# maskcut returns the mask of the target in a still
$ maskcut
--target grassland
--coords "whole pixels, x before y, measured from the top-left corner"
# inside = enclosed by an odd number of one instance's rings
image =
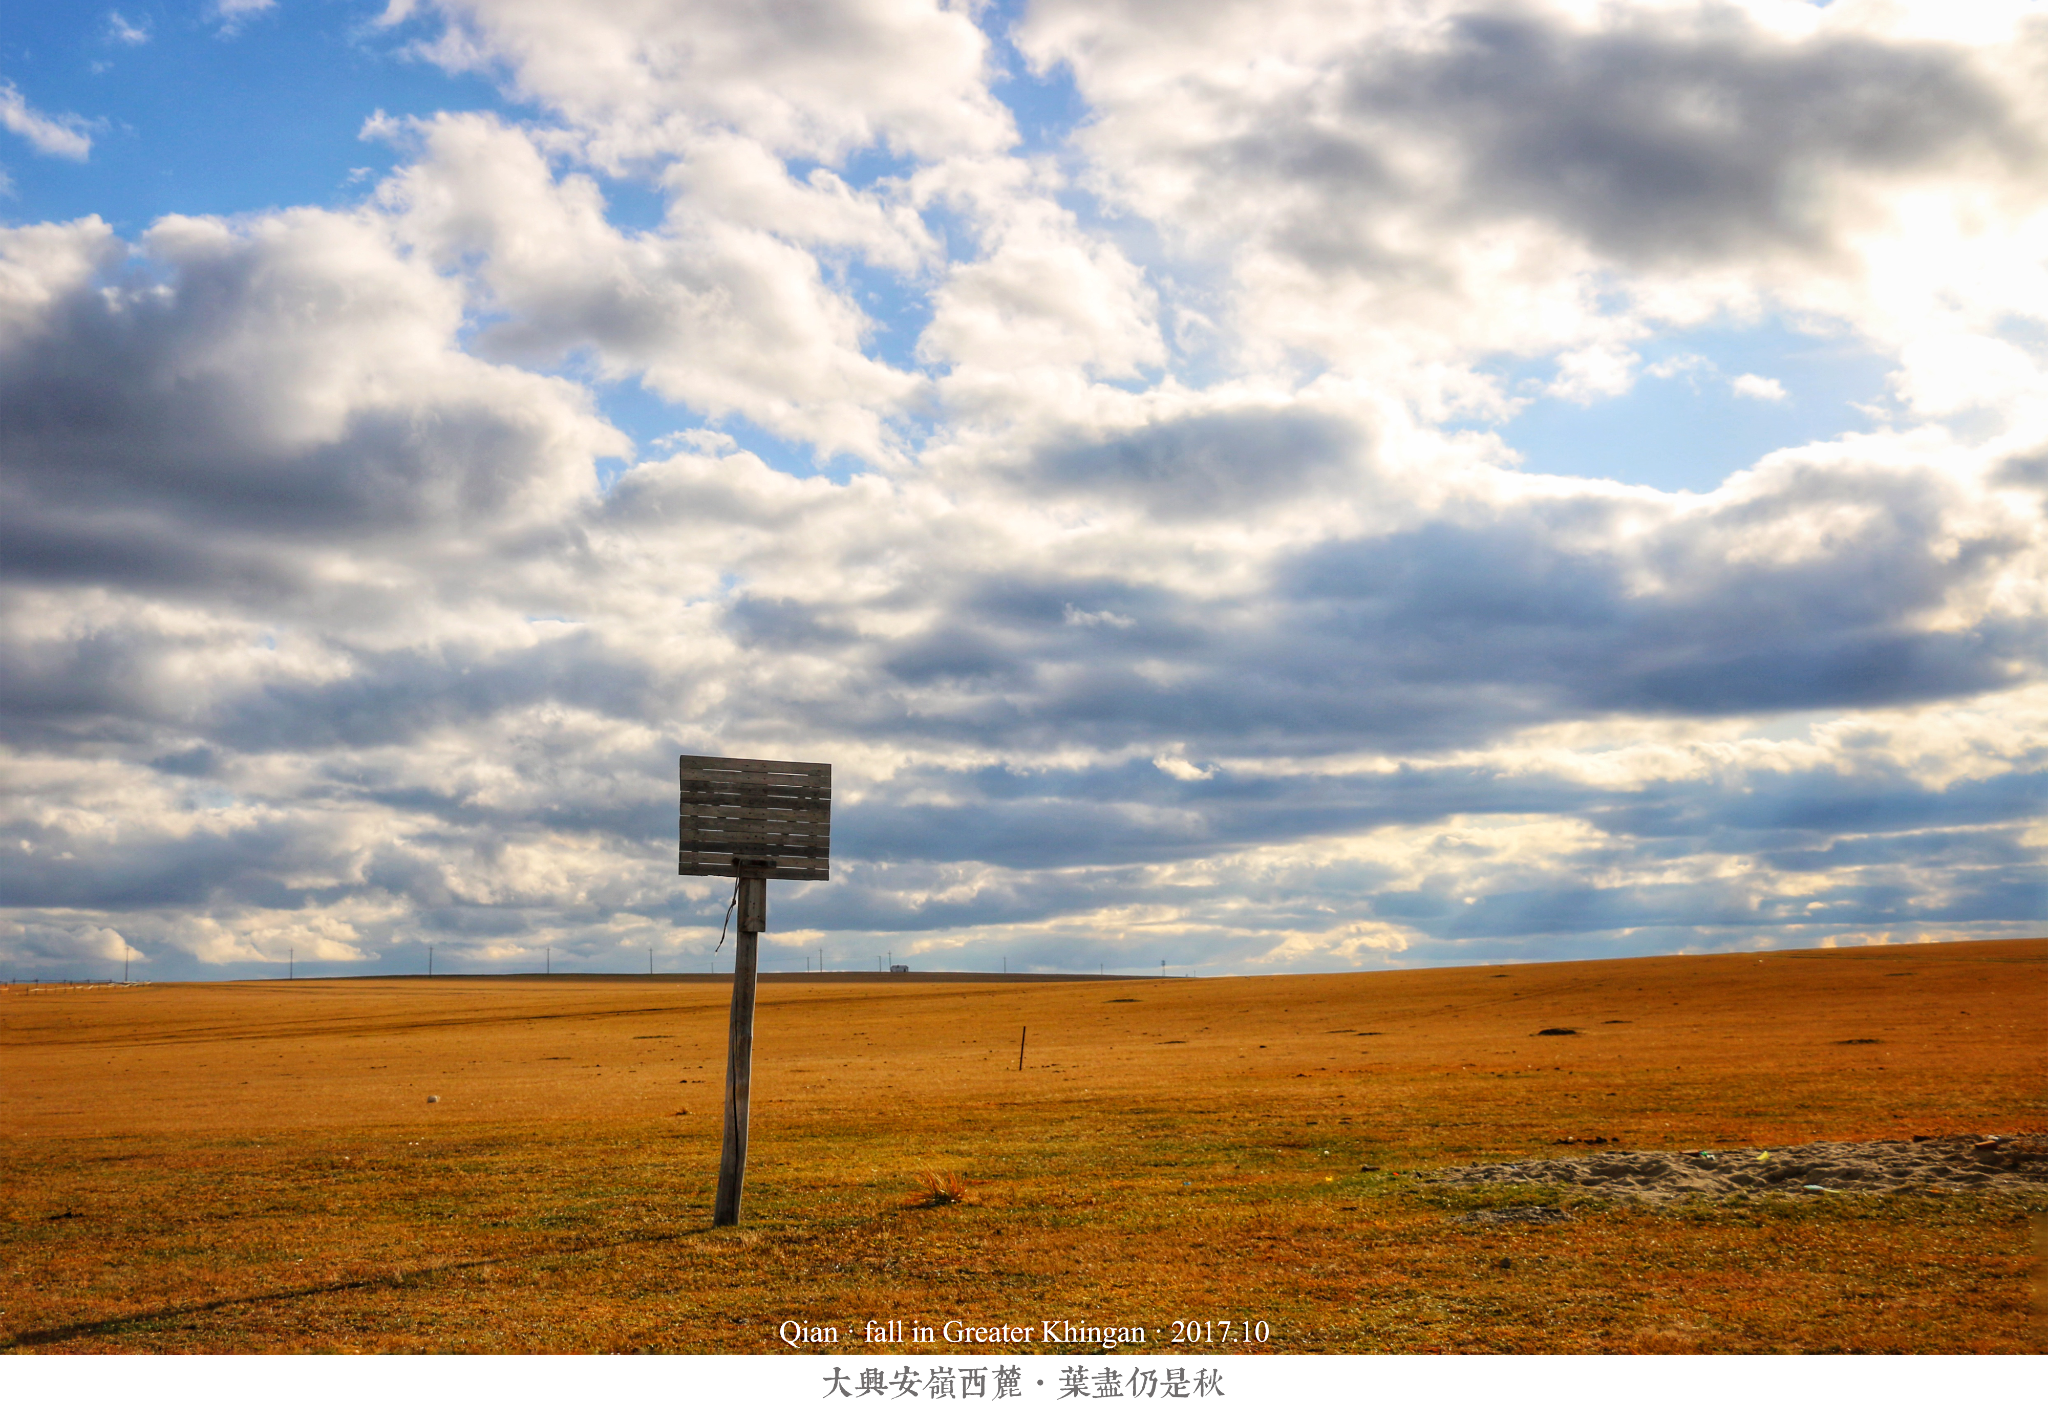
[[[1478,1224],[1457,1217],[1482,1206],[1556,1201],[1539,1187],[1447,1190],[1415,1174],[1439,1166],[1575,1152],[1595,1138],[1653,1150],[2048,1128],[2048,941],[2023,940],[1304,977],[1056,982],[820,975],[763,979],[745,1223],[711,1230],[728,985],[706,980],[436,978],[5,990],[0,1012],[0,1344],[31,1352],[480,1351],[778,1352],[785,1319],[837,1327],[848,1352],[866,1321],[1137,1325],[1164,1351],[2036,1351],[2044,1337],[2028,1281],[2048,1200],[1987,1195],[1757,1197],[1667,1209],[1584,1200],[1562,1224]],[[1174,1345],[1172,1319],[1263,1320],[1268,1341]],[[963,1176],[966,1202],[920,1206],[913,1189],[922,1170]],[[950,1351],[939,1339],[888,1351]]]

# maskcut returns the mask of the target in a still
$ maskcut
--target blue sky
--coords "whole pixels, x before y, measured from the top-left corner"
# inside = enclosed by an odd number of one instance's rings
[[[37,10],[0,34],[0,469],[7,832],[0,854],[0,954],[10,975],[241,976],[444,967],[707,968],[722,897],[665,869],[677,752],[832,760],[839,794],[832,882],[779,889],[768,966],[891,955],[924,967],[1289,972],[2040,933],[2048,458],[2048,123],[2026,78],[2048,47],[2038,5],[1434,3],[1414,6],[1129,3],[654,5],[283,0]]]

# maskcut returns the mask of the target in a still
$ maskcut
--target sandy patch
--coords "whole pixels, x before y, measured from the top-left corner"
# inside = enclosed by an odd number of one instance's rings
[[[2000,1191],[2048,1189],[2048,1134],[2005,1136],[1955,1136],[1902,1141],[1828,1142],[1781,1148],[1735,1148],[1682,1152],[1605,1151],[1583,1156],[1482,1165],[1428,1173],[1424,1179],[1449,1185],[1534,1184],[1563,1185],[1596,1194],[1669,1202],[1701,1196],[1761,1193]],[[1476,1212],[1473,1218],[1535,1219],[1562,1215],[1536,1207]]]

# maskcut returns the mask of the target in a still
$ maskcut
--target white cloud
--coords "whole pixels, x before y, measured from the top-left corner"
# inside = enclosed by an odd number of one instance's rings
[[[0,126],[22,138],[40,153],[83,162],[89,158],[91,149],[90,123],[76,115],[50,116],[35,110],[12,82],[0,81]]]
[[[920,341],[920,353],[928,360],[954,367],[955,384],[977,388],[1040,367],[1125,378],[1164,361],[1164,346],[1157,325],[1156,300],[1141,271],[1110,242],[1082,234],[1072,215],[1044,198],[1020,198],[1008,204],[986,239],[987,256],[955,265],[935,299],[933,318]]]
[[[1653,378],[1666,379],[1702,372],[1710,372],[1716,369],[1712,361],[1696,353],[1683,353],[1655,363],[1645,368],[1643,373]]]
[[[514,93],[554,109],[584,135],[601,162],[627,162],[690,150],[708,134],[744,134],[779,154],[832,158],[873,145],[927,156],[1002,149],[1015,137],[1011,118],[987,91],[988,43],[967,12],[917,0],[848,0],[844,3],[733,5],[717,0],[567,6],[548,0],[427,0],[423,5],[392,6],[385,19],[394,25],[431,11],[445,27],[418,52],[453,71],[509,72]]]
[[[23,970],[44,963],[56,968],[83,963],[103,972],[131,957],[130,945],[119,932],[99,924],[78,921],[68,916],[62,918],[0,924],[0,954]]]
[[[106,18],[107,36],[111,41],[133,47],[147,44],[153,39],[153,20],[146,15],[137,20],[131,20],[118,11],[110,10]]]
[[[1205,769],[1195,765],[1179,755],[1168,755],[1153,758],[1152,764],[1164,772],[1179,781],[1200,781],[1213,779],[1215,772],[1213,768]]]
[[[1788,399],[1788,393],[1777,379],[1750,373],[1744,373],[1733,378],[1730,383],[1733,393],[1742,398],[1767,402],[1782,402]]]
[[[1597,346],[1566,353],[1558,358],[1558,375],[1547,388],[1547,394],[1581,404],[1587,404],[1624,394],[1632,387],[1638,358],[1630,351]]]
[[[420,160],[388,180],[378,192],[403,236],[444,271],[475,270],[483,303],[505,318],[482,333],[479,347],[501,358],[549,364],[587,348],[610,379],[637,378],[670,400],[714,416],[737,413],[779,433],[880,459],[888,449],[887,422],[919,386],[918,378],[871,358],[860,348],[870,323],[857,304],[833,287],[813,253],[765,230],[680,203],[662,231],[627,235],[608,223],[597,184],[584,173],[555,174],[530,136],[485,116],[462,115],[417,122],[404,130],[421,144]],[[813,185],[808,206],[772,190],[764,198],[814,240],[827,233],[915,262],[915,221],[893,222],[879,205]],[[763,187],[774,189],[773,169],[761,173]]]
[[[1128,630],[1136,625],[1135,619],[1106,610],[1084,611],[1069,603],[1064,607],[1063,620],[1067,625],[1084,627],[1105,626]]]
[[[2029,407],[2037,413],[2048,400],[2048,375],[2039,358],[2015,342],[1982,335],[1936,331],[1915,338],[1906,347],[1895,383],[1911,407],[1926,415],[1941,416],[1975,409],[2002,408],[2018,413]]]
[[[207,18],[217,22],[220,34],[231,36],[237,33],[248,20],[275,8],[276,0],[208,0],[205,10]]]

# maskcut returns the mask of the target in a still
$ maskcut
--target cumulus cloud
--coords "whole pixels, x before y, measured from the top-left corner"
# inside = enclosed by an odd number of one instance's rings
[[[934,314],[921,339],[920,351],[928,360],[955,367],[957,385],[964,370],[986,379],[1007,379],[1035,367],[1114,376],[1135,376],[1142,366],[1161,364],[1164,354],[1153,297],[1140,272],[1110,241],[1081,234],[1073,215],[1043,197],[1009,203],[987,239],[989,252],[979,260],[957,264],[935,299]]]
[[[1393,374],[1435,351],[1580,352],[1563,394],[1604,394],[1624,385],[1611,352],[1659,324],[1755,311],[1764,300],[1805,302],[1878,324],[1925,307],[1948,276],[1925,268],[1927,226],[1983,221],[1971,243],[1990,258],[2037,220],[2042,189],[2040,112],[2027,77],[2048,37],[2026,20],[1978,44],[1893,32],[1884,7],[1657,4],[1589,8],[1516,1],[1412,7],[1219,3],[1184,8],[1168,41],[1150,5],[1047,2],[1018,26],[1019,43],[1038,65],[1068,67],[1095,115],[1081,136],[1099,185],[1189,245],[1229,264],[1239,284],[1237,316],[1254,353],[1291,348]]]
[[[585,174],[557,178],[531,137],[485,115],[445,116],[407,128],[423,148],[420,160],[386,183],[379,194],[401,235],[439,270],[473,270],[484,302],[503,316],[480,335],[479,350],[502,359],[548,364],[582,348],[594,353],[601,371],[614,379],[635,378],[674,402],[716,416],[734,413],[826,449],[851,449],[876,458],[886,446],[885,422],[919,385],[917,377],[870,358],[860,349],[869,321],[857,305],[829,284],[816,256],[768,231],[679,204],[663,232],[627,235],[608,223],[596,184]],[[840,235],[891,258],[916,259],[917,222],[827,184],[812,184],[788,223],[813,239]]]
[[[534,0],[396,0],[385,13],[387,25],[429,17],[439,28],[416,52],[455,71],[503,72],[518,95],[546,105],[592,137],[597,152],[613,162],[686,151],[705,133],[744,132],[783,154],[833,158],[874,144],[919,156],[1000,149],[1015,136],[1010,114],[988,94],[988,41],[963,9],[894,0],[854,0],[737,7],[711,0],[649,6],[632,0],[565,6]]]
[[[10,569],[32,582],[168,589],[190,584],[268,604],[346,583],[374,598],[369,561],[405,560],[423,548],[467,547],[471,555],[550,526],[591,491],[590,458],[626,450],[579,387],[476,360],[459,350],[460,295],[420,262],[407,258],[373,217],[302,210],[247,220],[164,218],[149,231],[142,250],[171,281],[132,280],[112,266],[122,253],[96,220],[14,231],[3,251],[6,345],[0,352],[0,403],[9,413],[0,447]]]

